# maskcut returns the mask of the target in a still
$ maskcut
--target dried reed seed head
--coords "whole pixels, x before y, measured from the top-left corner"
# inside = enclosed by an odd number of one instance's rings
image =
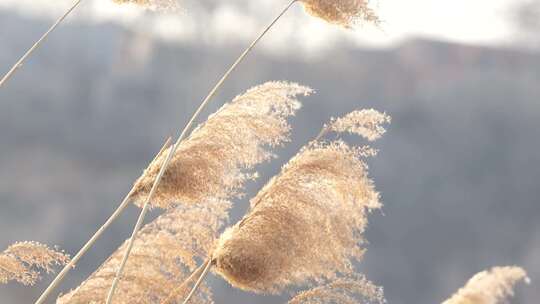
[[[254,292],[277,293],[291,285],[303,285],[314,281],[319,282],[335,278],[338,273],[352,273],[351,259],[361,259],[364,251],[361,247],[363,240],[362,234],[367,224],[367,214],[370,210],[380,208],[379,196],[367,175],[365,163],[358,158],[357,151],[339,140],[331,143],[311,143],[285,165],[279,176],[273,178],[251,201],[251,210],[242,221],[227,230],[223,233],[213,254],[216,265],[215,271],[236,287]]]
[[[343,133],[346,132],[358,135],[370,141],[375,141],[387,132],[383,125],[391,123],[391,117],[385,113],[379,112],[373,109],[365,109],[354,111],[342,117],[336,119],[332,119],[330,123],[324,127],[328,130],[339,133]]]
[[[463,288],[459,289],[451,298],[443,302],[443,304],[489,304],[506,303],[505,300],[514,295],[513,287],[520,281],[530,282],[525,270],[519,267],[511,266],[505,267],[495,267],[488,271],[481,272],[472,277]]]
[[[180,9],[179,0],[114,0],[112,1],[118,4],[133,4],[144,7],[148,9],[159,11],[176,11]]]
[[[303,4],[307,13],[311,15],[322,19],[330,23],[345,27],[350,28],[362,21],[374,23],[379,23],[379,19],[372,8],[369,5],[369,0],[300,0]]]
[[[281,82],[268,82],[247,91],[209,117],[207,121],[193,131],[190,137],[180,144],[169,165],[153,198],[152,205],[167,209],[177,203],[185,203],[192,204],[212,198],[227,199],[240,195],[244,183],[256,176],[252,170],[254,166],[269,159],[274,155],[268,149],[288,141],[290,129],[287,118],[293,115],[300,106],[297,95],[308,96],[313,90],[293,83]],[[166,149],[149,166],[135,183],[132,197],[139,206],[143,203],[160,169],[170,150]]]
[[[227,212],[231,204],[225,201],[208,201],[197,205],[187,206],[180,206],[169,210],[152,222],[141,229],[138,235],[115,294],[115,303],[162,303],[189,275],[196,267],[196,262],[206,258],[214,244],[219,229],[224,225],[228,216]],[[71,304],[104,303],[126,248],[127,240],[119,249],[115,251],[103,265],[84,282],[78,287],[57,300],[58,304]],[[201,289],[191,303],[213,303],[211,292],[207,285],[203,285]],[[174,295],[174,303],[184,298],[189,291],[187,287],[183,290],[178,290]]]
[[[4,252],[0,253],[0,283],[7,283],[10,281],[16,281],[25,285],[34,285],[39,278],[39,271],[45,271],[49,273],[53,272],[54,266],[66,264],[70,259],[65,253],[51,249],[45,245],[35,242],[17,242],[7,248]]]
[[[361,275],[355,275],[350,277],[336,279],[336,280],[328,284],[311,289],[300,293],[290,300],[287,304],[331,304],[329,303],[340,304],[377,303],[382,304],[386,303],[384,296],[383,288],[375,285],[371,282]]]

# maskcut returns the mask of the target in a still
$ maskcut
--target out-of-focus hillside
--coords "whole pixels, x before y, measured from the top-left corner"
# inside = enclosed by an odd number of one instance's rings
[[[375,282],[384,286],[389,303],[436,303],[447,297],[476,272],[494,265],[518,264],[529,270],[534,285],[540,279],[540,165],[540,55],[536,53],[458,45],[422,40],[411,40],[391,49],[379,50],[338,47],[321,59],[303,60],[301,56],[274,57],[257,50],[241,67],[227,83],[212,105],[212,110],[251,86],[269,80],[289,80],[312,86],[318,93],[305,100],[304,108],[293,121],[293,141],[278,152],[281,158],[261,167],[262,177],[248,188],[249,197],[268,180],[295,151],[315,135],[328,118],[361,107],[373,107],[391,114],[394,119],[388,133],[379,143],[381,154],[370,162],[372,175],[385,201],[384,215],[372,214],[368,237],[370,242],[365,260],[359,267]],[[166,44],[113,25],[70,24],[60,28],[0,92],[0,249],[17,240],[35,240],[58,245],[74,254],[111,212],[167,136],[183,126],[200,100],[240,51],[242,46],[211,49],[192,45]],[[0,71],[6,70],[47,24],[0,12]],[[75,286],[98,265],[127,236],[135,221],[136,208],[132,208],[79,264],[62,287],[64,291]],[[276,303],[277,298],[251,296],[228,288],[223,281],[215,279],[216,303]],[[0,303],[28,303],[38,295],[45,283],[29,289],[14,285],[0,286]],[[517,303],[535,303],[540,297],[540,287],[518,288]],[[245,200],[240,200],[233,218],[238,218],[247,205]]]

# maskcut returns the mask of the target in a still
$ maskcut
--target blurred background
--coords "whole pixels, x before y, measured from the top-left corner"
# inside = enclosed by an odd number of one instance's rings
[[[314,137],[329,118],[359,108],[372,108],[389,113],[394,119],[386,136],[375,145],[382,151],[370,163],[370,170],[385,204],[383,212],[371,215],[367,238],[370,242],[366,256],[357,268],[384,288],[389,303],[441,303],[477,272],[496,265],[518,265],[528,269],[533,285],[518,287],[513,303],[537,303],[540,298],[540,151],[540,0],[466,0],[444,1],[418,0],[382,0],[373,3],[384,23],[378,28],[366,24],[355,31],[334,27],[305,14],[299,5],[289,12],[225,84],[206,114],[251,86],[270,80],[290,80],[316,88],[318,94],[304,100],[304,107],[293,120],[292,142],[277,151],[280,158],[260,167],[261,178],[247,187],[247,199],[238,200],[232,216],[233,223],[246,211],[248,199],[304,144]],[[0,250],[18,240],[34,240],[61,247],[73,255],[108,217],[168,135],[176,135],[214,83],[248,43],[287,2],[274,0],[182,1],[176,12],[151,12],[132,6],[118,6],[106,0],[88,0],[61,26],[0,91]],[[0,73],[4,73],[72,1],[26,0],[0,0]],[[76,286],[130,235],[138,210],[132,206],[71,272],[58,291],[65,291]],[[216,303],[285,303],[286,297],[255,296],[231,289],[223,280],[212,277]],[[0,285],[0,303],[32,303],[52,278],[47,275],[41,283],[29,289],[15,284]]]

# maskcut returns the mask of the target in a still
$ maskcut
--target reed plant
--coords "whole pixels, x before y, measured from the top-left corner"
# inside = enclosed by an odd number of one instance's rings
[[[273,149],[289,141],[291,129],[289,120],[300,108],[300,98],[313,94],[312,88],[285,81],[271,81],[252,88],[225,104],[204,122],[194,129],[199,116],[233,72],[260,41],[294,4],[302,5],[306,13],[343,28],[352,29],[361,23],[380,24],[380,19],[368,0],[291,0],[247,47],[211,89],[174,142],[169,138],[109,218],[70,260],[64,253],[34,242],[16,243],[0,254],[0,284],[13,280],[25,284],[33,284],[39,277],[38,269],[50,272],[54,265],[66,265],[35,303],[43,303],[88,250],[131,202],[142,208],[129,238],[92,274],[78,287],[59,297],[56,303],[213,303],[211,288],[205,283],[205,276],[212,272],[238,289],[261,294],[285,294],[294,288],[306,290],[290,297],[289,304],[308,303],[373,303],[385,303],[383,290],[357,271],[355,265],[362,260],[367,247],[365,235],[369,213],[382,208],[380,197],[368,173],[367,158],[375,156],[379,152],[368,144],[354,145],[343,140],[345,133],[359,135],[365,142],[373,142],[385,134],[387,125],[391,120],[388,114],[371,109],[356,110],[326,123],[317,136],[303,147],[250,201],[250,209],[239,222],[226,228],[232,202],[242,195],[247,181],[257,178],[256,166],[275,157]],[[478,274],[444,304],[495,304],[512,295],[514,283],[526,279],[526,271],[517,267],[502,267]],[[19,60],[0,81],[0,88],[39,46],[83,0],[77,0]],[[120,4],[132,3],[153,9],[168,9],[178,5],[175,0],[112,0]],[[164,212],[148,225],[143,225],[147,211],[151,208],[161,208]]]

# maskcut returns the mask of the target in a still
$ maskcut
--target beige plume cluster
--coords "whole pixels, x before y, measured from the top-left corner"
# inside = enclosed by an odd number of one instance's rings
[[[316,287],[306,291],[301,292],[289,301],[288,304],[328,304],[332,303],[337,304],[342,304],[375,303],[382,304],[386,303],[384,296],[383,288],[375,285],[363,276],[361,275],[350,276],[352,277],[341,278],[322,286]]]
[[[375,141],[384,135],[386,131],[383,125],[391,122],[391,117],[384,113],[379,112],[373,109],[365,109],[354,111],[342,117],[336,119],[332,119],[330,123],[326,125],[324,129],[338,133],[345,133],[345,132],[358,135],[370,141]]]
[[[208,201],[195,205],[187,206],[181,205],[167,211],[142,229],[139,233],[131,254],[116,292],[115,299],[117,303],[161,303],[177,288],[196,267],[196,262],[207,257],[217,236],[218,231],[224,224],[228,218],[228,210],[231,204],[226,201]],[[77,288],[57,300],[57,304],[73,304],[104,303],[125,250],[126,242],[120,248],[116,250],[102,266]],[[212,302],[211,293],[207,285],[202,287],[192,303],[204,304]],[[176,290],[173,299],[182,300],[188,290]]]
[[[504,267],[495,267],[488,271],[484,271],[477,274],[472,277],[463,288],[459,289],[451,298],[441,304],[496,304],[503,303],[509,297],[513,296],[514,292],[513,289],[516,284],[521,281],[529,282],[526,271],[520,267],[510,266]]]
[[[349,28],[362,21],[374,23],[379,23],[379,18],[375,13],[375,12],[369,5],[370,0],[300,0],[304,6],[307,13],[311,15],[322,19],[330,23]]]
[[[168,208],[178,203],[194,204],[209,198],[228,199],[239,195],[245,182],[256,175],[251,170],[254,166],[269,159],[274,155],[268,149],[288,141],[290,129],[287,118],[293,115],[300,106],[297,96],[310,94],[312,90],[294,83],[280,82],[269,82],[252,88],[236,98],[209,117],[207,121],[192,132],[191,136],[181,143],[166,171],[152,201],[153,206]],[[139,204],[143,203],[163,162],[167,158],[168,148],[152,162],[135,184],[132,198]]]
[[[223,233],[213,254],[216,272],[237,288],[260,293],[277,293],[292,285],[305,285],[311,282],[323,282],[329,279],[335,279],[339,273],[353,273],[352,259],[360,260],[364,252],[362,234],[367,224],[367,214],[372,210],[380,208],[379,196],[367,174],[367,167],[361,158],[364,154],[340,140],[331,142],[313,142],[304,148],[284,166],[281,173],[270,181],[251,201],[251,210],[239,223],[228,229]]]
[[[114,0],[112,1],[118,4],[135,4],[152,10],[163,11],[174,11],[180,9],[180,5],[178,0]]]
[[[0,284],[4,284],[10,281],[16,281],[25,285],[34,285],[40,277],[38,271],[45,271],[49,273],[53,272],[54,266],[63,265],[69,261],[69,257],[62,252],[51,249],[45,245],[35,242],[18,242],[11,245],[4,251],[0,253]]]

